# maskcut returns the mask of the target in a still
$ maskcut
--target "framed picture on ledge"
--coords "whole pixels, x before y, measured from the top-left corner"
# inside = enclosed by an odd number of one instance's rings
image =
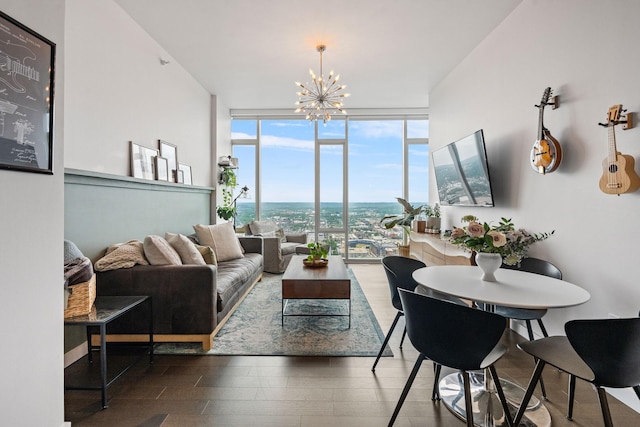
[[[154,163],[155,163],[154,158],[158,156],[158,150],[145,147],[130,141],[131,174],[134,178],[138,178],[151,180],[155,180],[156,178]]]
[[[2,74],[0,81],[0,168],[20,171],[53,174],[53,110],[55,50],[55,44],[0,11],[0,58]]]
[[[167,164],[169,180],[171,182],[178,182],[178,177],[177,173],[178,169],[177,150],[177,146],[162,140],[158,140],[158,146],[161,157],[167,159]]]
[[[168,163],[166,158],[159,156],[155,156],[154,158],[156,175],[154,179],[161,181],[169,181],[168,167]]]
[[[191,167],[187,165],[180,163],[179,164],[178,168],[182,175],[183,179],[183,183],[187,185],[192,185],[192,180]]]

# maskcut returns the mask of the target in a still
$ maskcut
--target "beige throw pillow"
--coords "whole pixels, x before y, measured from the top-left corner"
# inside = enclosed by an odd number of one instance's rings
[[[151,265],[183,265],[179,255],[167,241],[160,236],[154,235],[149,235],[144,238],[143,246],[145,255]]]
[[[196,244],[195,246],[202,256],[206,264],[212,265],[216,265],[217,267],[217,260],[214,252],[212,248],[208,246],[198,245]]]
[[[242,247],[235,233],[232,222],[225,223],[212,225],[203,225],[201,224],[193,226],[199,241],[201,245],[210,246],[214,251],[217,261],[220,262],[236,259],[244,257]]]
[[[173,247],[179,255],[183,264],[200,265],[206,265],[205,261],[202,255],[198,250],[195,245],[187,236],[180,234],[166,233],[165,238],[169,244]]]

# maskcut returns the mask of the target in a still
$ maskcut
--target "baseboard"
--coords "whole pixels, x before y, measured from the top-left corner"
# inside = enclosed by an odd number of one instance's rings
[[[64,366],[65,368],[69,366],[86,355],[88,352],[88,346],[86,341],[72,349],[64,354]],[[69,425],[70,427],[70,422]]]

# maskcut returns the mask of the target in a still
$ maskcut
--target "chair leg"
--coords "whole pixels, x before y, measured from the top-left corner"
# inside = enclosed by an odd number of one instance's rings
[[[570,375],[569,377],[568,392],[567,419],[572,420],[573,409],[575,394],[575,390],[576,378],[574,375]]]
[[[506,397],[505,395],[494,365],[489,367],[489,370],[493,379],[499,399],[502,405],[503,410],[505,414],[505,417],[507,421],[507,425],[510,427],[514,427],[513,421]]]
[[[612,419],[611,418],[610,411],[605,391],[603,387],[597,387],[597,390],[601,408],[603,417],[604,425],[606,427],[613,427]]]
[[[518,426],[525,412],[530,400],[536,385],[539,379],[546,364],[546,362],[540,359],[539,359],[537,363],[524,395],[521,403],[519,408],[513,421],[513,426]]]
[[[434,363],[434,383],[432,393],[432,401],[439,401],[441,398],[439,392],[439,379],[441,371],[441,365],[439,364]]]
[[[407,331],[406,332],[406,327],[405,325],[401,339],[399,347],[401,350],[403,347],[403,343],[405,339]]]
[[[385,349],[387,345],[399,319],[403,314],[401,312],[397,312],[393,322],[386,336],[374,363],[371,370],[375,372],[375,368]]]
[[[532,327],[531,322],[530,320],[525,320],[529,339],[531,341],[535,340]],[[542,376],[541,376],[539,380],[540,387],[542,396],[546,399],[547,395]],[[539,325],[540,325],[543,332],[543,335],[547,336],[546,334],[546,330],[542,324],[540,319],[538,319]],[[534,358],[534,360],[537,364],[537,359]]]
[[[471,396],[470,384],[469,373],[466,371],[462,371],[463,380],[464,386],[465,410],[466,416],[466,423],[467,427],[474,427],[473,416],[473,410]]]
[[[392,427],[396,419],[407,395],[416,376],[422,363],[426,358],[423,354],[419,354],[419,355],[409,376],[400,397],[395,409],[389,422],[388,427]]]
[[[542,333],[544,337],[548,337],[548,334],[543,322],[541,318],[536,320]]]

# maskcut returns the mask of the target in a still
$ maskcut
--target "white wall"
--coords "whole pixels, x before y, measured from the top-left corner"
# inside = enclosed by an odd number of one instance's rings
[[[157,140],[162,139],[178,146],[178,161],[191,166],[194,185],[211,186],[210,95],[174,60],[113,1],[87,0],[67,0],[66,35],[68,82],[66,89],[66,136],[65,167],[130,176],[129,141],[157,149]],[[161,65],[160,58],[171,61],[166,65]]]
[[[64,94],[64,0],[0,0],[0,10],[57,44],[54,93],[54,175],[50,175],[0,170],[0,233],[3,237],[0,246],[0,335],[3,339],[0,360],[0,426],[62,426],[64,421],[63,404],[63,300],[62,295],[63,267],[63,156],[64,136],[63,132]]]
[[[496,203],[493,209],[444,208],[445,226],[457,225],[464,214],[474,214],[487,221],[496,221],[503,217],[512,218],[517,225],[535,231],[557,230],[554,237],[533,247],[532,255],[551,260],[562,269],[565,279],[583,287],[591,293],[591,301],[576,308],[551,310],[545,318],[550,334],[562,334],[564,321],[576,318],[605,318],[611,313],[624,317],[637,316],[640,309],[637,214],[640,206],[640,192],[618,196],[606,195],[599,190],[598,181],[602,173],[601,163],[607,152],[607,130],[597,124],[604,121],[610,105],[620,103],[631,112],[640,113],[640,60],[636,47],[640,34],[637,18],[640,14],[640,2],[633,0],[526,0],[430,93],[430,142],[435,149],[479,129],[484,129]],[[551,86],[560,97],[560,109],[545,108],[545,125],[563,146],[564,160],[558,171],[544,176],[533,171],[529,164],[529,153],[537,135],[538,111],[536,107],[546,86]],[[636,172],[640,158],[640,126],[626,131],[616,127],[618,150],[636,158]],[[630,392],[619,395],[639,410],[637,398]],[[433,176],[431,194],[436,194]]]

